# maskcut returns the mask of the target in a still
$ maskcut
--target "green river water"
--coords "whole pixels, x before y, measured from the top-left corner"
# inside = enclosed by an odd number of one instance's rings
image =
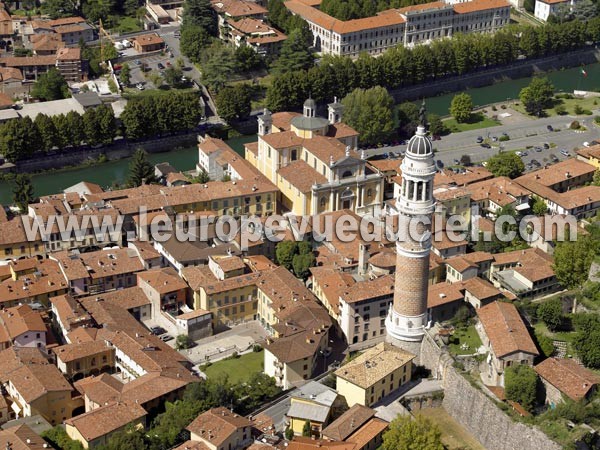
[[[127,175],[129,158],[105,163],[100,165],[48,173],[33,175],[32,179],[36,197],[60,192],[65,188],[83,180],[93,182],[105,187],[117,183],[123,182]],[[553,83],[557,90],[568,92],[575,90],[591,90],[600,91],[600,63],[585,66],[587,77],[583,76],[579,67],[548,73],[548,77]],[[485,87],[466,90],[472,97],[475,105],[483,105],[517,98],[520,90],[529,83],[530,77],[502,82]],[[149,160],[154,164],[165,161],[182,171],[194,169],[198,158],[196,147],[179,149],[168,149],[164,152],[149,155]],[[455,93],[426,99],[428,111],[441,115],[447,115],[450,103]],[[12,187],[10,183],[0,181],[0,204],[10,203],[12,199]],[[231,139],[227,142],[237,151],[243,155],[243,144],[257,139],[254,135]]]

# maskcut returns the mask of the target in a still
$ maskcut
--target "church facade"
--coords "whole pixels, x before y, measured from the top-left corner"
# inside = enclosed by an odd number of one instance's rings
[[[328,106],[328,118],[318,117],[316,101],[309,99],[304,104],[303,113],[282,112],[273,114],[266,109],[258,120],[258,142],[245,145],[245,158],[277,186],[281,193],[282,212],[289,212],[295,215],[311,215],[347,209],[359,214],[380,214],[383,201],[383,179],[381,175],[372,171],[366,164],[365,155],[357,152],[358,132],[341,122],[343,106],[336,100]]]

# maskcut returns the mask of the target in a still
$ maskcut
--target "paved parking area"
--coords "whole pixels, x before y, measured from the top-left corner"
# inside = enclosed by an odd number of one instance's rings
[[[237,325],[228,330],[212,336],[196,341],[196,346],[190,349],[182,351],[183,354],[196,364],[204,363],[209,358],[214,361],[230,355],[235,351],[241,352],[246,350],[256,343],[260,343],[264,342],[268,334],[259,321],[253,321]]]

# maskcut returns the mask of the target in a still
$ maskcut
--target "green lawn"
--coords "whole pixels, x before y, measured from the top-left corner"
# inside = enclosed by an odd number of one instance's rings
[[[159,89],[146,89],[141,91],[135,88],[126,88],[122,96],[129,99],[134,97],[149,96],[156,96],[171,95],[174,93],[192,92],[196,90],[192,88],[170,88],[167,86],[163,86]]]
[[[118,18],[118,24],[114,27],[117,32],[124,33],[128,33],[141,31],[142,29],[140,22],[140,20],[134,17],[127,16],[123,16]]]
[[[593,97],[589,98],[584,98],[580,99],[576,98],[572,99],[558,99],[554,108],[546,110],[546,116],[556,116],[557,114],[555,109],[556,105],[562,104],[566,109],[566,114],[571,115],[575,115],[574,109],[575,105],[579,105],[582,109],[592,111],[598,108],[600,104],[600,98],[596,97],[596,98]],[[528,115],[525,110],[523,105],[520,103],[516,103],[510,106],[520,112],[526,115]],[[590,119],[592,119],[594,115],[590,115]]]
[[[465,123],[459,123],[453,118],[445,119],[444,123],[452,133],[454,133],[484,128],[493,127],[501,124],[497,121],[489,118],[482,113],[473,113],[469,121]]]
[[[536,334],[543,334],[549,337],[554,340],[567,342],[570,345],[574,338],[576,333],[567,331],[561,331],[551,332],[544,323],[540,321],[535,324],[534,327]]]
[[[200,368],[209,378],[216,379],[227,375],[231,383],[243,382],[249,380],[252,374],[263,371],[263,365],[264,351],[262,350],[259,352],[252,352],[245,354],[233,359],[226,359],[218,361],[205,368]]]
[[[482,343],[476,330],[474,325],[470,325],[469,327],[456,329],[450,340],[450,352],[457,355],[472,354],[482,345]],[[462,344],[467,344],[469,348],[461,348]]]

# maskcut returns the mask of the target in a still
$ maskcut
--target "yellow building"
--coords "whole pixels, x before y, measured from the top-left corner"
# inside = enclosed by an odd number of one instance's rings
[[[1,207],[0,209],[0,228],[2,231],[0,234],[0,261],[5,260],[19,259],[25,257],[42,256],[46,255],[44,246],[38,232],[33,242],[28,240],[24,224],[25,220],[31,228],[32,219],[25,215],[9,220]]]
[[[393,346],[388,343],[380,343],[343,366],[336,371],[336,389],[338,393],[346,398],[347,404],[351,407],[356,404],[371,406],[403,385],[411,379],[412,362],[416,355]]]
[[[56,364],[60,371],[69,379],[75,381],[89,375],[97,375],[101,373],[110,373],[115,366],[115,349],[101,340],[92,341],[73,343],[57,347],[52,351],[56,356]]]
[[[223,407],[218,407],[205,412],[201,414],[186,428],[190,433],[190,439],[195,442],[202,442],[209,450],[232,450],[245,448],[249,446],[253,440],[251,431],[252,427],[252,422],[242,416],[240,416]]]
[[[577,150],[577,158],[590,164],[600,170],[600,144],[589,147],[584,147]]]
[[[311,215],[319,213],[347,209],[360,213],[375,213],[381,210],[383,199],[383,177],[367,166],[363,155],[357,153],[358,132],[340,122],[342,107],[337,101],[329,105],[329,119],[316,116],[316,103],[310,99],[305,102],[303,115],[287,112],[272,114],[267,110],[259,118],[258,142],[246,145],[246,159],[281,190],[281,204],[283,209],[298,215]]]
[[[311,432],[311,436],[317,437],[321,437],[321,432],[333,416],[342,409],[343,400],[339,401],[340,396],[333,390],[317,382],[311,381],[297,389],[298,393],[292,396],[290,400],[290,407],[286,415],[289,423],[289,427],[293,430],[295,435],[303,435],[305,424],[309,421]]]

